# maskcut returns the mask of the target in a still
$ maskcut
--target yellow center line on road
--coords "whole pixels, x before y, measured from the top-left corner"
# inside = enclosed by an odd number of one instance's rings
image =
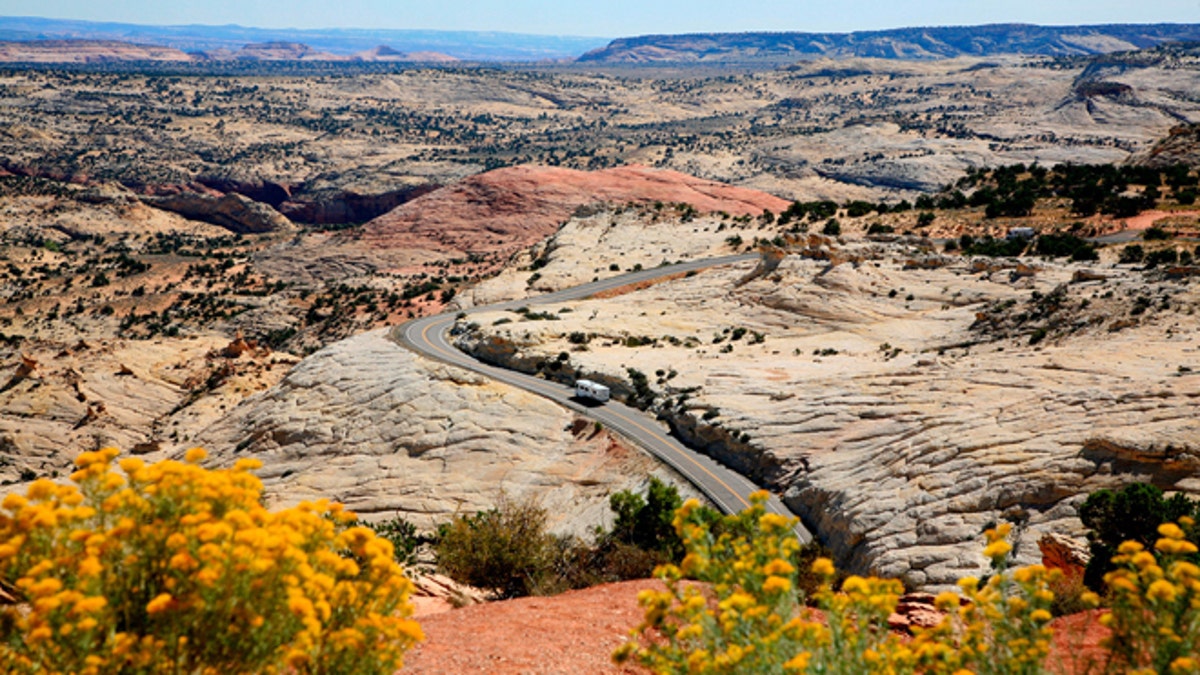
[[[749,502],[736,490],[731,487],[696,459],[688,454],[679,453],[686,459],[733,495],[746,507],[750,506]],[[608,412],[613,415],[636,427],[665,445],[671,447],[670,442],[656,429],[648,428],[636,420],[626,416],[619,411],[610,408]]]

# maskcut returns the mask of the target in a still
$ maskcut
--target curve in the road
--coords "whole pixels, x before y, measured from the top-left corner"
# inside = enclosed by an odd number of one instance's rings
[[[395,341],[425,356],[479,373],[542,396],[599,422],[628,439],[673,468],[693,484],[724,512],[735,513],[749,506],[749,495],[760,488],[744,476],[689,448],[668,434],[651,418],[640,411],[615,401],[599,406],[586,406],[574,399],[571,387],[483,363],[457,349],[448,341],[447,333],[456,320],[456,315],[446,313],[413,320],[394,328],[391,334]],[[694,271],[715,266],[757,259],[757,254],[743,254],[679,263],[622,275],[531,298],[473,308],[467,312],[509,310],[525,306],[581,299],[597,293],[664,276]],[[789,516],[793,515],[778,497],[772,494],[766,506],[768,512]],[[802,525],[797,524],[795,529],[800,540],[807,544],[813,537]]]

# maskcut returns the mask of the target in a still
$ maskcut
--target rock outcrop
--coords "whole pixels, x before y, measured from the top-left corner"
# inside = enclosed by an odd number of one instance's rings
[[[295,227],[287,218],[270,207],[240,194],[232,193],[219,196],[188,191],[182,191],[169,195],[141,195],[142,202],[154,207],[175,212],[187,218],[211,223],[241,234],[287,231]]]
[[[233,54],[233,58],[239,60],[266,61],[302,61],[306,60],[325,61],[338,61],[347,60],[346,56],[339,56],[317,50],[308,45],[302,43],[283,41],[272,41],[268,42],[247,44]]]
[[[294,222],[320,225],[362,223],[372,220],[395,209],[403,204],[437,189],[436,185],[408,187],[376,194],[362,194],[347,190],[339,190],[328,193],[306,194],[293,197],[289,196],[279,204],[271,204],[287,217]]]
[[[492,507],[501,493],[518,498],[532,496],[550,511],[554,530],[585,535],[608,518],[608,494],[623,489],[640,489],[652,474],[678,482],[661,464],[588,425],[574,425],[573,414],[541,398],[459,369],[426,361],[389,340],[387,331],[374,331],[331,345],[303,361],[276,387],[248,400],[198,438],[219,463],[249,456],[263,460],[262,476],[270,499],[283,505],[316,498],[335,499],[367,518],[401,515],[427,530],[455,515]]]
[[[193,60],[190,55],[177,49],[155,45],[144,45],[112,40],[36,40],[32,41],[10,41],[0,42],[0,62],[15,63],[99,63],[115,61],[153,61],[184,62]]]
[[[187,338],[134,341],[100,338],[81,341],[76,333],[70,342],[27,340],[22,346],[24,354],[0,365],[4,384],[0,389],[0,487],[42,476],[57,476],[69,473],[73,458],[81,452],[109,445],[154,459],[159,451],[179,445],[190,448],[189,435],[212,424],[249,393],[277,382],[298,358],[286,354],[245,351],[235,363],[226,365],[227,356],[212,357],[225,349],[229,339],[210,334],[197,334]]]
[[[1043,565],[1049,569],[1059,569],[1066,577],[1081,578],[1087,565],[1092,557],[1087,544],[1081,540],[1075,539],[1056,533],[1047,533],[1038,540],[1038,547],[1041,552]]]
[[[465,259],[479,262],[474,272],[499,270],[510,256],[550,236],[577,211],[603,210],[592,206],[632,204],[658,206],[665,219],[678,218],[680,205],[692,213],[723,212],[729,217],[760,216],[765,209],[779,214],[791,203],[760,191],[697,178],[680,173],[632,166],[590,172],[543,166],[517,166],[483,173],[417,197],[359,228],[338,232],[327,239],[315,239],[275,248],[264,262],[273,274],[289,277],[331,278],[330,270],[343,270],[349,267],[374,270],[423,270],[425,265]]]
[[[487,172],[424,195],[340,238],[340,242],[356,242],[374,249],[423,248],[454,253],[494,251],[510,252],[525,248],[549,236],[580,207],[600,203],[687,203],[699,212],[724,211],[734,215],[759,215],[766,209],[778,214],[788,207],[790,202],[755,190],[736,187],[675,172],[630,166],[591,172],[543,166],[519,166]]]
[[[1171,129],[1168,136],[1158,143],[1141,157],[1135,161],[1139,164],[1158,168],[1178,164],[1182,164],[1194,167],[1200,166],[1200,124],[1178,126]]]
[[[236,193],[278,209],[280,205],[292,198],[292,187],[258,177],[238,177],[227,175],[202,175],[195,182],[221,194]]]

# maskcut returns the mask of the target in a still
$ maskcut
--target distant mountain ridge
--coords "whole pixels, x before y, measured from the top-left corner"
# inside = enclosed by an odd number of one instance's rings
[[[236,51],[249,44],[278,43],[294,43],[308,45],[314,51],[339,56],[351,56],[372,50],[382,45],[402,53],[444,54],[460,60],[475,61],[528,61],[573,59],[587,51],[604,45],[609,38],[538,35],[492,32],[373,29],[277,29],[244,27],[235,25],[215,26],[202,25],[162,26],[49,19],[33,17],[0,17],[0,41],[86,40],[97,41],[117,41],[146,46],[168,47],[185,52],[206,52]]]
[[[604,47],[584,54],[577,61],[585,63],[613,63],[777,61],[782,62],[811,58],[871,57],[893,59],[930,59],[1013,54],[1055,56],[1089,55],[1148,48],[1171,42],[1200,41],[1200,24],[1120,24],[1085,26],[1043,26],[1024,24],[992,24],[976,26],[920,27],[846,33],[757,32],[751,33],[716,33],[677,35],[652,35],[616,39]]]
[[[251,43],[234,50],[225,48],[200,52],[184,52],[175,48],[111,40],[64,40],[0,41],[0,63],[37,64],[93,64],[123,62],[188,63],[202,64],[216,62],[295,62],[316,61],[320,62],[449,63],[457,61],[454,57],[434,52],[400,52],[386,46],[380,46],[348,56],[319,51],[304,43],[282,42]]]

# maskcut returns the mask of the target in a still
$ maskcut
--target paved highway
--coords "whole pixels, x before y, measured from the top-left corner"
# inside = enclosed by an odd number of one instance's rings
[[[760,489],[744,476],[685,446],[667,433],[657,421],[642,412],[614,401],[598,406],[585,405],[573,398],[573,387],[485,364],[455,348],[446,335],[455,322],[455,316],[448,313],[412,320],[393,329],[392,336],[398,343],[426,356],[483,374],[542,396],[600,422],[671,466],[691,482],[725,513],[735,513],[749,506],[748,494]],[[758,259],[758,254],[743,254],[687,262],[630,273],[540,296],[470,309],[467,313],[502,310],[581,299],[600,292],[655,278],[727,264]],[[767,511],[789,516],[794,514],[773,494],[766,506]],[[811,542],[811,534],[799,523],[795,530],[802,543]]]

